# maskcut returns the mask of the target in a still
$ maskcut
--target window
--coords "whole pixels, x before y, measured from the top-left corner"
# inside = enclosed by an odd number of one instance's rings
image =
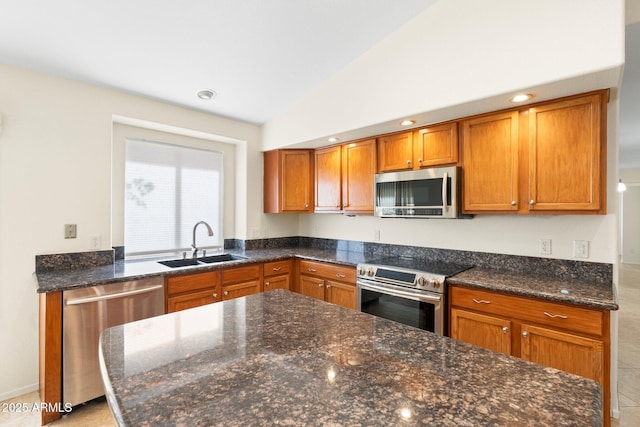
[[[199,248],[219,248],[223,246],[222,218],[223,155],[219,152],[143,140],[127,138],[125,143],[124,236],[125,251],[128,256],[191,250],[193,228],[198,221],[204,220],[214,229],[214,235],[209,237],[204,226],[197,228],[197,243]]]

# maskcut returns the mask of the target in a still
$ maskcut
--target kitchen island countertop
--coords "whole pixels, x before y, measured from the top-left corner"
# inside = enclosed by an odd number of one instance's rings
[[[276,290],[105,329],[100,340],[102,370],[108,401],[116,419],[122,425],[213,425],[236,426],[261,425],[440,425],[596,426],[602,424],[601,387],[594,381],[459,342],[427,332],[282,290]]]

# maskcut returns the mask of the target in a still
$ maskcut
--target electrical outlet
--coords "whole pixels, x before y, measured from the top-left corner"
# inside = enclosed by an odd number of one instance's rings
[[[575,258],[580,258],[585,259],[589,258],[589,241],[585,240],[574,240],[573,243],[573,254]]]
[[[101,247],[101,236],[99,235],[91,235],[90,238],[90,249],[95,250],[99,250]]]
[[[380,241],[380,230],[375,230],[374,233],[374,241]]]
[[[64,227],[64,238],[67,239],[75,239],[77,236],[77,225],[75,224],[65,224]]]
[[[552,251],[551,246],[551,239],[540,239],[539,242],[539,254],[548,255],[550,255]]]

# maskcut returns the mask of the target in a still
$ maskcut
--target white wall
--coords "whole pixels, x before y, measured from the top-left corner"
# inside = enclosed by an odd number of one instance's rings
[[[241,178],[236,189],[236,209],[241,220],[236,222],[236,235],[224,236],[245,238],[249,218],[259,225],[261,220],[261,186],[252,185],[254,181],[261,180],[262,163],[259,148],[259,129],[254,126],[141,98],[0,64],[0,112],[2,116],[0,135],[0,325],[0,400],[36,388],[38,379],[37,314],[37,296],[32,276],[35,254],[69,252],[89,250],[89,235],[102,235],[102,248],[110,248],[111,224],[111,156],[112,116],[117,115],[243,141],[237,154],[236,171]],[[63,239],[63,226],[66,222],[78,224],[78,239],[69,240]],[[252,180],[251,185],[246,184],[247,176]]]
[[[397,123],[403,118],[416,118],[421,125],[507,107],[508,99],[515,91],[532,90],[539,100],[619,85],[624,57],[624,0],[522,0],[516,1],[494,0],[453,0],[439,1],[263,125],[262,148],[266,150],[306,142],[314,145],[332,135],[346,138],[358,135],[357,129],[374,129],[380,132],[398,130]]]
[[[621,248],[622,262],[627,263],[640,264],[640,169],[624,169],[620,171],[620,177],[627,186],[627,190],[621,194]]]
[[[437,3],[262,127],[262,150],[307,142],[312,145],[322,136],[363,127],[418,111],[436,111],[432,114],[443,119],[440,108],[453,104],[446,112],[450,118],[459,118],[468,113],[468,106],[479,107],[475,100],[547,82],[568,81],[567,88],[576,89],[572,84],[577,80],[593,83],[595,70],[615,70],[609,83],[613,88],[608,108],[607,215],[551,216],[480,215],[465,221],[380,219],[368,217],[349,218],[334,214],[299,215],[299,234],[309,236],[374,241],[374,230],[380,230],[381,242],[532,256],[539,256],[538,239],[552,239],[552,258],[573,259],[573,240],[590,240],[590,261],[616,263],[618,202],[616,193],[618,154],[618,88],[621,78],[621,66],[624,62],[624,17],[623,2],[584,1],[580,0],[520,2],[459,0]],[[526,19],[520,19],[523,7],[527,10]],[[576,78],[583,73],[591,73],[588,77]]]

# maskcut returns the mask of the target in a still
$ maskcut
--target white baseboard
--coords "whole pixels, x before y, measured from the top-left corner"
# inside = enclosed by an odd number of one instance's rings
[[[6,392],[0,394],[0,401],[11,399],[25,394],[30,393],[39,389],[39,383],[34,384],[30,385],[16,389]]]

